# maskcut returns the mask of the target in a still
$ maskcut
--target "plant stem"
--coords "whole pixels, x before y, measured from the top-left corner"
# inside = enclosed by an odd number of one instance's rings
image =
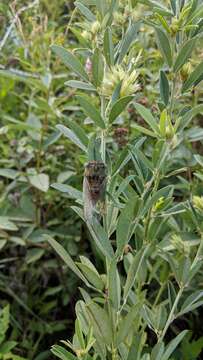
[[[180,298],[182,295],[184,288],[185,287],[181,287],[178,292],[175,300],[170,313],[167,321],[163,330],[160,339],[159,337],[159,341],[160,343],[163,339],[171,323],[174,319],[174,314],[180,299]]]
[[[160,287],[154,302],[153,306],[156,306],[162,294],[165,287],[165,283],[162,283]]]
[[[106,132],[107,131],[103,130],[101,132],[101,157],[103,162],[106,163]],[[103,118],[104,120],[105,118],[105,100],[104,96],[101,96],[101,114]]]

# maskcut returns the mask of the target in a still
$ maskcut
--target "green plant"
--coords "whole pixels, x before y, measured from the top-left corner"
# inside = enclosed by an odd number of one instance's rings
[[[0,309],[0,359],[4,360],[8,359],[15,360],[24,360],[26,359],[14,354],[12,350],[16,347],[17,343],[16,341],[8,340],[6,340],[6,334],[8,330],[10,317],[9,305],[7,305],[3,307],[5,308]]]
[[[173,328],[174,320],[203,305],[203,292],[196,284],[194,289],[195,278],[201,272],[202,258],[203,210],[201,193],[197,179],[202,177],[202,157],[191,152],[191,161],[181,159],[191,139],[191,131],[197,141],[199,130],[188,127],[193,118],[203,111],[202,103],[188,107],[186,101],[191,95],[191,88],[198,85],[202,78],[201,62],[192,70],[188,63],[197,43],[201,41],[202,27],[199,17],[203,7],[196,2],[171,1],[169,7],[150,1],[129,1],[126,9],[123,2],[113,1],[76,1],[75,6],[85,17],[85,22],[78,25],[90,31],[79,36],[77,29],[71,28],[83,47],[69,51],[59,45],[53,45],[52,50],[61,60],[80,80],[69,80],[66,85],[82,91],[88,91],[88,96],[81,93],[76,98],[82,110],[88,118],[86,130],[73,120],[64,117],[65,126],[61,124],[56,127],[83,151],[83,163],[87,161],[93,172],[86,172],[87,181],[85,193],[64,184],[57,183],[52,186],[77,200],[72,208],[85,222],[103,265],[99,271],[91,260],[82,255],[76,264],[61,245],[48,235],[43,236],[86,286],[88,290],[81,289],[83,300],[79,300],[76,305],[75,333],[72,341],[62,341],[72,352],[58,345],[53,346],[52,352],[61,359],[155,359],[168,360],[188,331],[176,331],[167,343],[168,330]],[[143,82],[143,93],[151,81],[141,72],[146,61],[138,34],[149,26],[155,30],[158,47],[162,57],[162,61],[156,71],[160,70],[160,77],[156,76],[155,84],[160,93],[155,96],[157,108],[154,115],[143,103],[138,84]],[[131,133],[130,139],[119,152],[110,139],[113,130],[120,120]],[[96,169],[102,163],[107,169],[107,184],[105,190],[105,200],[101,199],[101,194],[98,188],[106,177],[105,172],[101,174]],[[141,117],[142,125],[128,120],[127,108]],[[134,20],[141,8],[143,17],[148,14],[144,22]],[[189,176],[195,169],[199,169],[193,185]],[[140,3],[151,7],[147,13]],[[122,18],[122,31],[117,27]],[[97,197],[92,196],[97,189]],[[89,212],[83,212],[84,206]]]

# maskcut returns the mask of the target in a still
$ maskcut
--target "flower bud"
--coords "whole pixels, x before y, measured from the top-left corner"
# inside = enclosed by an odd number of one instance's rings
[[[173,18],[172,23],[170,27],[172,37],[173,36],[175,36],[180,29],[179,24],[179,20],[177,18]]]
[[[91,31],[94,35],[99,32],[100,28],[101,30],[101,26],[99,22],[100,21],[96,21],[94,22],[93,23],[91,29]]]
[[[193,196],[193,204],[195,208],[201,212],[203,212],[203,196],[199,197],[201,196]]]
[[[92,74],[92,62],[90,58],[87,58],[86,62],[85,67],[86,72],[90,75]]]
[[[183,82],[186,80],[191,73],[192,71],[192,66],[190,62],[189,62],[185,64],[184,64],[180,71],[181,78]]]

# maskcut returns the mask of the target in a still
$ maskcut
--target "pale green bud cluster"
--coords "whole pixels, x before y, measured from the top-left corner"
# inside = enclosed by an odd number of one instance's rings
[[[130,73],[125,71],[120,65],[116,66],[106,73],[103,82],[102,87],[102,91],[103,95],[108,96],[112,96],[112,94],[118,84],[121,83],[120,96],[121,97],[127,96],[133,94],[139,90],[139,85],[137,82],[138,74],[136,70],[132,70]]]
[[[196,209],[202,212],[203,212],[203,196],[199,197],[201,196],[193,196],[193,204]]]

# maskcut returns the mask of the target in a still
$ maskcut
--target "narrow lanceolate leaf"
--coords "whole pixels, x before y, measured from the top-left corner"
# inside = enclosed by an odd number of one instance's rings
[[[66,124],[74,133],[83,145],[86,147],[88,146],[89,140],[85,132],[82,127],[79,126],[76,122],[77,121],[72,120],[72,121],[70,120],[66,117],[64,117],[64,120]],[[63,125],[57,125],[55,126],[59,129],[58,130],[62,131],[62,129],[60,127]]]
[[[103,56],[99,49],[97,47],[94,52],[93,59],[92,70],[93,76],[93,80],[96,87],[98,87],[101,83],[103,79],[104,71],[104,63]]]
[[[125,341],[126,337],[129,335],[130,331],[134,325],[135,320],[138,320],[139,317],[138,312],[140,312],[140,307],[141,307],[139,303],[137,303],[130,308],[128,314],[123,318],[119,328],[118,330],[117,337],[116,341],[117,345]]]
[[[171,355],[177,347],[187,333],[188,331],[189,330],[185,330],[183,331],[177,336],[176,337],[176,338],[171,341],[166,348],[166,352],[165,350],[164,355],[162,355],[162,359],[160,360],[169,360],[169,359]]]
[[[114,256],[114,252],[110,241],[106,232],[99,222],[98,223],[97,219],[93,219],[93,223],[91,224],[88,222],[87,224],[90,232],[97,246],[104,256],[110,259]]]
[[[97,19],[96,18],[95,16],[85,5],[78,1],[77,1],[75,2],[74,3],[74,4],[86,18],[88,21],[93,22]]]
[[[97,289],[102,290],[104,288],[104,284],[101,278],[98,273],[93,270],[88,265],[80,263],[77,263],[77,265],[89,282],[91,284]]]
[[[71,81],[66,81],[64,84],[67,86],[74,88],[80,89],[81,90],[92,91],[96,91],[95,87],[92,85],[88,83],[80,81],[74,80],[69,80]]]
[[[183,46],[180,50],[176,59],[174,66],[174,72],[178,72],[181,68],[186,62],[189,58],[190,57],[195,45],[197,39],[195,38],[191,38],[193,39],[188,40]]]
[[[136,103],[134,105],[136,109],[139,114],[146,122],[156,134],[159,134],[159,127],[155,119],[151,113],[147,108],[140,104]]]
[[[111,262],[109,267],[108,276],[108,290],[109,300],[116,311],[118,311],[120,304],[121,288],[120,283],[120,279],[117,268],[117,263],[115,257]]]
[[[125,109],[128,104],[129,104],[131,100],[132,102],[133,96],[128,96],[124,97],[115,102],[110,112],[109,117],[109,122],[112,123],[113,123],[116,119]]]
[[[81,96],[77,96],[77,100],[78,100],[86,115],[92,119],[99,128],[105,129],[105,123],[100,113],[91,102],[93,101],[89,98]]]
[[[187,80],[184,83],[182,89],[182,93],[186,91],[190,88],[195,85],[196,86],[202,80],[203,70],[203,60],[189,76]]]
[[[172,65],[173,60],[172,59],[172,52],[169,39],[165,32],[160,29],[161,28],[156,27],[155,29],[156,31],[158,44],[161,52],[165,60],[169,67],[173,66]]]
[[[88,287],[89,285],[86,279],[76,265],[70,256],[64,248],[55,240],[50,236],[46,234],[44,234],[43,237],[53,248],[56,252],[61,258],[64,262]]]
[[[110,67],[114,65],[114,50],[112,38],[112,33],[110,28],[108,27],[105,32],[104,37],[104,55],[107,63]]]
[[[149,136],[153,137],[157,137],[155,133],[150,130],[143,127],[134,123],[132,125],[133,129],[134,128],[141,133],[142,133]]]
[[[166,106],[168,105],[169,99],[169,84],[168,79],[164,71],[161,70],[160,73],[160,93],[161,99],[165,105]]]
[[[138,23],[134,23],[129,26],[129,27],[121,42],[119,50],[118,63],[120,64],[127,53],[131,45],[136,39],[138,27]]]
[[[71,130],[65,126],[63,125],[57,125],[56,128],[61,131],[62,135],[63,134],[76,145],[82,149],[82,150],[86,152],[87,149],[83,142],[81,142],[80,138]]]
[[[203,302],[203,291],[201,290],[197,290],[187,298],[184,302],[182,306],[179,314],[183,315],[184,314],[188,312],[193,310],[199,306],[201,306]]]
[[[180,122],[179,130],[182,130],[189,125],[190,121],[197,115],[201,113],[202,115],[203,111],[203,104],[199,104],[201,105],[198,105],[194,107],[190,110],[185,113],[182,118]]]
[[[59,57],[63,63],[76,73],[78,75],[85,80],[88,80],[88,76],[85,71],[83,66],[76,56],[74,55],[69,51],[64,48],[64,47],[56,45],[52,45],[51,48]]]
[[[86,307],[88,315],[90,319],[90,322],[94,330],[97,339],[101,339],[99,340],[102,341],[107,345],[110,345],[112,342],[112,336],[113,338],[112,332],[112,328],[109,316],[108,316],[106,311],[97,304],[93,302],[90,302]]]
[[[118,256],[122,255],[123,252],[125,247],[128,243],[130,239],[132,220],[133,222],[134,213],[134,209],[136,200],[131,198],[130,198],[126,205],[124,209],[123,208],[119,217],[116,232],[117,252]]]
[[[141,249],[135,256],[132,263],[131,264],[128,273],[126,281],[124,288],[124,293],[123,298],[124,296],[124,301],[126,301],[128,296],[131,289],[135,283],[136,279],[136,277],[142,265],[144,259],[149,248],[149,246],[146,247]]]
[[[64,348],[63,347],[58,345],[55,345],[51,347],[51,352],[57,357],[62,360],[77,360],[77,359],[74,355],[69,352]]]
[[[53,183],[51,186],[51,187],[64,193],[66,193],[72,198],[77,200],[81,200],[82,202],[83,197],[83,193],[80,191],[69,185],[65,184],[57,183]]]

